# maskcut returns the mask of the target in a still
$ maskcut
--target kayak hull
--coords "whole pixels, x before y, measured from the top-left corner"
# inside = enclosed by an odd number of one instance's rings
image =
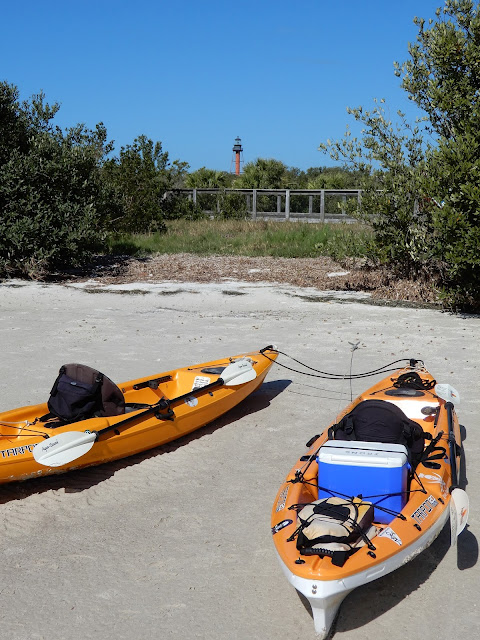
[[[371,540],[374,551],[366,545],[350,555],[343,566],[336,566],[328,556],[302,554],[297,548],[294,533],[297,526],[297,507],[318,500],[319,470],[316,456],[328,439],[328,428],[309,442],[310,449],[298,459],[280,488],[273,506],[271,523],[274,544],[282,569],[290,584],[308,600],[311,606],[316,633],[323,639],[327,636],[343,599],[353,590],[395,570],[411,560],[433,543],[449,519],[451,510],[455,513],[452,497],[452,473],[449,443],[449,428],[447,403],[430,390],[418,393],[418,397],[385,394],[392,386],[392,379],[412,370],[409,366],[381,381],[355,399],[341,414],[337,421],[352,410],[357,404],[369,399],[386,400],[400,407],[407,417],[421,425],[424,432],[438,438],[438,445],[443,451],[432,464],[427,461],[420,463],[410,481],[408,498],[404,507],[387,525],[374,521],[375,533]],[[460,427],[454,410],[452,428],[458,455],[461,447]],[[433,381],[432,376],[423,367],[415,370],[427,384]],[[459,454],[455,461],[459,467]],[[426,446],[432,440],[426,439]]]
[[[46,404],[24,407],[0,414],[0,483],[31,479],[47,475],[61,473],[124,458],[162,445],[182,437],[217,419],[244,400],[262,384],[278,353],[273,348],[238,355],[140,378],[118,384],[128,406],[142,405],[141,409],[111,417],[92,418],[53,428],[39,419],[49,412]],[[32,453],[34,446],[59,434],[75,431],[81,433],[98,432],[109,427],[113,428],[101,435],[88,452],[68,464],[57,467],[50,467],[39,464],[34,458]],[[202,393],[199,388],[216,381],[228,364],[247,357],[251,362],[256,374],[254,379],[243,384],[219,387]],[[145,406],[153,405],[163,398],[173,399],[195,390],[195,394],[173,407],[171,412],[167,410],[153,411],[146,416],[140,416]],[[164,380],[155,388],[145,384],[152,380]]]
[[[333,580],[306,579],[292,573],[277,553],[277,555],[284,574],[292,586],[307,599],[311,607],[314,623],[315,631],[319,640],[326,638],[342,602],[348,594],[356,588],[373,581],[401,567],[430,546],[438,536],[448,520],[449,514],[448,510],[444,510],[441,516],[432,527],[416,540],[414,544],[399,552],[373,568],[346,577]]]

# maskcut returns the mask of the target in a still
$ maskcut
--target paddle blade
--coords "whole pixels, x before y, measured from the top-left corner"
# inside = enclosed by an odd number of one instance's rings
[[[435,387],[435,392],[438,397],[446,401],[446,402],[450,402],[455,405],[460,403],[460,396],[458,392],[451,385],[447,384],[436,384]]]
[[[37,444],[33,449],[33,455],[35,459],[39,464],[50,467],[58,467],[66,464],[86,454],[92,447],[98,435],[93,432],[84,433],[75,431],[62,433],[52,437]]]
[[[456,488],[451,491],[450,510],[451,545],[451,546],[455,546],[458,536],[463,530],[467,524],[469,511],[469,499],[467,494],[463,489]]]
[[[251,361],[246,358],[234,362],[225,368],[221,375],[221,379],[223,380],[223,384],[227,386],[239,385],[250,381],[256,378],[256,372],[252,365]]]

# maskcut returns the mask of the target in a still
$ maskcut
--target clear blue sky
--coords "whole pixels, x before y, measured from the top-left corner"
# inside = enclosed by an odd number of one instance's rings
[[[161,143],[171,158],[188,162],[192,171],[201,167],[230,171],[235,136],[241,136],[245,163],[260,157],[280,160],[289,166],[302,168],[332,164],[328,157],[317,150],[319,142],[342,137],[348,123],[355,130],[353,118],[346,113],[346,106],[371,107],[373,98],[385,98],[393,113],[400,107],[414,113],[393,72],[393,62],[408,59],[407,44],[416,38],[413,16],[432,17],[443,0],[240,0],[236,2],[216,0],[82,0],[20,0],[16,2],[1,1],[0,78],[18,86],[23,100],[43,89],[48,102],[62,105],[55,121],[62,128],[84,122],[90,129],[102,120],[117,151],[142,133]]]

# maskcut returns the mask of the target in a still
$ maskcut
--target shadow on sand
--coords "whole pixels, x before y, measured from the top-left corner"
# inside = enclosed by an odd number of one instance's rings
[[[277,380],[263,383],[261,387],[235,407],[213,422],[179,439],[141,453],[133,455],[127,458],[80,470],[33,479],[22,482],[15,482],[3,485],[1,490],[0,505],[35,494],[39,494],[52,490],[63,490],[67,493],[81,492],[102,482],[113,476],[118,470],[139,464],[146,460],[166,453],[170,453],[198,439],[214,433],[219,429],[249,415],[265,409],[275,397],[281,393],[291,384],[291,380]]]
[[[341,606],[338,616],[327,638],[332,638],[336,631],[343,632],[359,628],[381,616],[415,591],[425,582],[429,579],[450,549],[450,526],[447,522],[440,534],[431,546],[411,562],[388,575],[361,587],[349,594]],[[475,565],[478,559],[478,543],[476,537],[466,528],[459,537],[457,543],[457,565],[462,571]],[[366,601],[369,605],[365,606]]]

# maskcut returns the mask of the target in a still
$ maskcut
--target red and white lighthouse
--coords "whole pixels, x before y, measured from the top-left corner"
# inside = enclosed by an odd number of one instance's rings
[[[233,156],[232,163],[235,162],[235,175],[240,175],[241,171],[241,165],[243,162],[243,150],[240,137],[235,138],[235,143],[232,150],[234,155]]]

